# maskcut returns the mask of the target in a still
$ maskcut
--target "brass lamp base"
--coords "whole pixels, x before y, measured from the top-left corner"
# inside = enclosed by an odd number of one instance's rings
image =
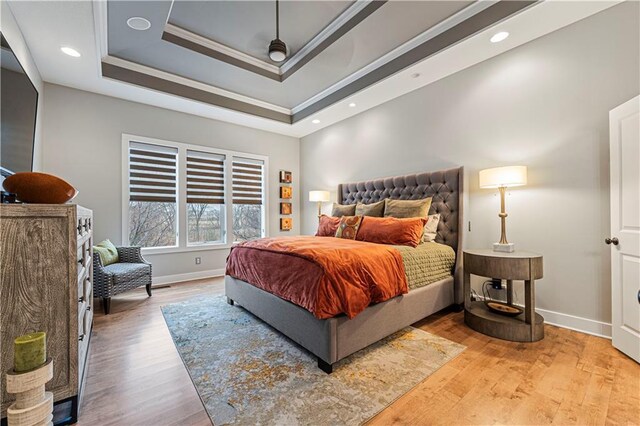
[[[514,243],[494,243],[493,246],[493,251],[498,252],[503,252],[510,253],[515,251],[515,248]]]

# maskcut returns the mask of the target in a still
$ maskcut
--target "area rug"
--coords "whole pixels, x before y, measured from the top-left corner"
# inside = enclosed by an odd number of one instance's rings
[[[240,307],[228,305],[222,296],[211,296],[165,306],[161,309],[176,346],[214,425],[232,424],[297,425],[358,425],[368,420],[425,379],[464,350],[464,346],[415,328],[408,327],[371,346],[356,353],[334,365],[334,371],[330,376],[318,369],[316,357]]]

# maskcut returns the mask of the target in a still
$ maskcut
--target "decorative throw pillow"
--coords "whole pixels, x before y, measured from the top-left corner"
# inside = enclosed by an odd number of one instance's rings
[[[378,202],[369,204],[359,203],[356,204],[355,215],[375,217],[383,217],[385,205],[385,201],[383,200]]]
[[[381,244],[402,245],[416,247],[422,240],[422,236],[425,224],[427,220],[423,218],[400,218],[387,217],[383,218],[369,217],[364,217],[357,235],[357,240]]]
[[[384,217],[407,218],[413,218],[417,217],[422,218],[427,218],[430,207],[433,198],[429,197],[424,199],[416,200],[399,200],[385,199],[385,204]]]
[[[431,242],[436,240],[438,226],[441,216],[440,214],[433,214],[428,216],[428,220],[424,228],[423,242]]]
[[[340,218],[340,222],[338,227],[336,231],[335,237],[339,238],[355,240],[359,228],[362,221],[362,216],[344,216]]]
[[[350,216],[354,216],[355,214],[356,205],[355,204],[349,205],[343,205],[335,203],[333,205],[332,212],[331,216],[335,217]]]
[[[340,218],[336,217],[332,217],[324,215],[323,214],[320,218],[316,236],[320,236],[324,237],[326,236],[335,237],[336,232],[338,228],[340,222]]]
[[[108,239],[101,242],[96,246],[93,246],[93,250],[98,253],[102,262],[103,266],[107,266],[119,262],[118,252],[115,246]]]

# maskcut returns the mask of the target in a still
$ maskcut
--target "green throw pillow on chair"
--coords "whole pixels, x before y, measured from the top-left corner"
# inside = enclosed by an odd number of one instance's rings
[[[108,239],[101,242],[96,246],[93,247],[94,252],[98,253],[101,259],[103,266],[105,266],[116,263],[119,261],[118,253],[116,247]]]

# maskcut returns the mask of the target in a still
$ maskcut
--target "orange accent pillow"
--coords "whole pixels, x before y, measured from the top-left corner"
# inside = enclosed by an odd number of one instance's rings
[[[321,215],[319,222],[318,228],[315,236],[331,237],[335,237],[336,232],[338,228],[340,221],[340,217],[332,217],[325,215]]]
[[[341,238],[346,239],[355,240],[358,233],[359,228],[363,218],[362,216],[342,216],[340,219],[339,225],[336,231],[335,238]]]
[[[401,218],[387,217],[381,218],[380,217],[364,217],[357,234],[356,240],[382,244],[401,245],[416,247],[421,241],[427,219],[423,218]]]

